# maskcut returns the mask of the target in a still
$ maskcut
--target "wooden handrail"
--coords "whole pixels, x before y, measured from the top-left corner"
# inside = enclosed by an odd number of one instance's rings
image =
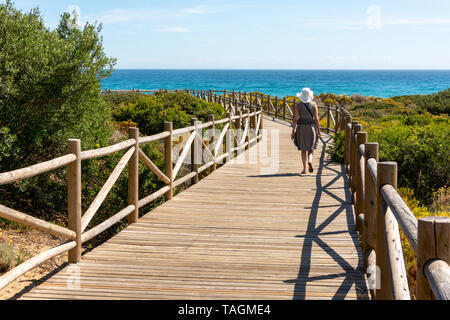
[[[344,161],[348,168],[347,172],[349,176],[355,210],[357,225],[361,224],[358,229],[364,239],[363,248],[364,265],[371,276],[371,285],[378,283],[381,287],[370,287],[372,294],[378,299],[410,299],[408,286],[399,233],[399,226],[417,257],[418,264],[417,279],[417,299],[450,299],[450,269],[448,265],[450,257],[450,239],[446,235],[450,234],[450,219],[441,217],[426,218],[416,219],[396,190],[397,178],[397,163],[378,163],[378,156],[379,152],[377,143],[367,143],[367,134],[362,131],[362,126],[353,120],[347,110],[341,109],[339,118],[343,120],[340,126],[345,129]]]
[[[0,290],[2,289],[15,280],[32,269],[53,258],[72,249],[77,245],[75,241],[71,241],[57,247],[50,249],[39,254],[33,257],[11,270],[0,277]]]
[[[139,140],[139,144],[144,144],[156,141],[161,140],[169,136],[170,136],[170,132],[163,132],[158,134],[146,137],[140,137]]]
[[[222,160],[229,161],[230,157],[234,157],[234,146],[231,138],[233,129],[232,125],[234,121],[237,129],[241,129],[242,120],[245,118],[247,132],[243,137],[246,142],[238,146],[237,149],[249,148],[252,143],[261,141],[263,135],[259,134],[263,127],[262,104],[257,104],[258,98],[253,101],[243,102],[234,94],[229,98],[225,99],[208,91],[196,91],[182,90],[208,101],[221,102],[227,113],[227,118],[216,120],[210,115],[211,121],[201,124],[192,123],[190,127],[172,130],[172,123],[166,123],[163,132],[148,137],[140,137],[138,128],[129,128],[130,139],[107,147],[91,150],[81,151],[81,140],[69,140],[68,154],[52,160],[14,171],[0,174],[0,185],[15,182],[41,174],[64,166],[68,166],[68,200],[69,228],[67,229],[30,216],[4,206],[0,205],[0,217],[24,224],[52,234],[66,238],[72,241],[42,253],[32,258],[0,277],[0,289],[4,287],[28,271],[50,259],[65,252],[69,253],[69,263],[78,263],[81,259],[81,244],[92,239],[126,217],[130,223],[136,223],[138,210],[164,195],[167,199],[171,199],[175,188],[191,180],[195,183],[198,179],[200,173],[212,167],[212,171]],[[82,218],[81,212],[81,161],[107,156],[125,150],[127,150]],[[128,164],[128,182],[129,206],[86,232],[87,227],[127,164]],[[167,185],[159,190],[139,200],[138,195],[138,174],[137,165],[139,158],[158,177]],[[161,140],[164,145],[165,173],[161,171],[140,148],[140,145]],[[202,152],[202,148],[196,149],[197,142],[205,147],[206,155],[212,160],[200,165],[193,163],[191,167],[192,171],[179,179],[175,179],[190,148],[193,159],[196,151]],[[192,133],[179,160],[174,168],[172,162],[172,142],[173,136],[187,133]],[[200,137],[201,129],[214,128],[219,125],[225,125],[218,139],[211,137],[210,145],[206,145]],[[133,92],[146,93],[162,92],[161,90],[136,90]],[[256,132],[254,138],[250,140],[250,127]],[[220,148],[225,144],[225,153],[219,154]],[[179,92],[176,90],[166,90],[166,92]],[[246,94],[240,97],[246,99]],[[115,92],[129,92],[121,90]],[[109,89],[106,93],[113,92]]]
[[[9,172],[0,174],[0,185],[8,184],[16,182],[24,179],[33,177],[67,165],[75,161],[77,157],[73,154],[68,154],[58,158],[24,168]]]
[[[70,230],[60,226],[49,223],[43,220],[39,219],[18,211],[12,209],[2,205],[0,205],[0,217],[5,219],[19,223],[28,226],[33,227],[41,231],[50,233],[54,235],[63,237],[70,240],[74,240],[76,237],[76,233]]]
[[[384,200],[387,204],[391,210],[399,224],[409,243],[414,252],[417,253],[417,236],[418,224],[417,220],[409,208],[397,192],[393,186],[389,185],[385,185],[381,187],[380,192]]]
[[[424,267],[424,273],[430,287],[433,293],[437,300],[450,300],[450,283],[448,279],[450,279],[450,267],[448,263],[442,260],[434,259],[426,263]]]
[[[132,139],[130,139],[123,142],[110,146],[98,149],[90,150],[81,152],[81,160],[85,160],[107,156],[120,151],[127,149],[132,146],[136,144],[136,140]]]

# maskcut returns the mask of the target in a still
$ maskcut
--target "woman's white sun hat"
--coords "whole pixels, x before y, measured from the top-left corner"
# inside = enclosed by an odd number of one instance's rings
[[[301,93],[297,93],[297,97],[304,103],[308,103],[312,102],[314,98],[314,94],[312,90],[308,88],[304,88]]]

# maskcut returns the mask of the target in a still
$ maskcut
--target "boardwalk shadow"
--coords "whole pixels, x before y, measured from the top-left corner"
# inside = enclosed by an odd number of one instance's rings
[[[337,252],[318,236],[337,234],[349,233],[354,243],[356,249],[359,244],[358,235],[355,229],[355,223],[352,209],[350,205],[351,197],[350,191],[348,187],[345,188],[345,200],[332,193],[329,188],[337,181],[343,178],[346,185],[348,185],[348,181],[347,177],[344,173],[345,169],[342,164],[340,172],[327,166],[333,162],[325,161],[326,143],[332,138],[328,138],[324,141],[322,138],[323,146],[321,151],[320,162],[316,178],[316,193],[312,205],[309,209],[311,210],[305,234],[296,236],[298,238],[303,238],[303,246],[301,252],[299,272],[297,278],[284,281],[286,283],[295,283],[293,298],[296,300],[302,300],[306,299],[307,288],[308,284],[314,284],[315,281],[330,279],[343,279],[341,284],[331,299],[336,300],[345,299],[354,284],[357,294],[357,299],[368,299],[368,290],[364,280],[364,276],[361,271],[363,267],[363,262],[359,259],[356,269],[349,263]],[[342,268],[344,272],[339,273],[319,275],[314,277],[310,275],[311,271],[312,258],[311,254],[313,247],[313,243],[317,245],[337,263]],[[321,197],[325,194],[333,198],[340,203],[336,206],[326,206],[336,208],[327,219],[317,226],[318,213],[320,206]],[[321,232],[341,214],[345,214],[349,230],[345,230],[332,232]],[[322,174],[325,168],[336,173],[336,177],[326,184],[322,185]]]
[[[33,289],[37,287],[54,276],[64,269],[70,265],[66,262],[65,262],[48,273],[47,273],[39,279],[31,280],[31,283],[26,286],[18,292],[14,294],[15,295],[7,299],[8,300],[17,300],[21,298],[26,294],[30,292]],[[87,248],[83,248],[82,255],[83,256],[92,250],[92,249]]]
[[[267,178],[284,177],[295,177],[302,176],[298,173],[284,173],[282,174],[261,175],[252,175],[246,177],[255,178]]]

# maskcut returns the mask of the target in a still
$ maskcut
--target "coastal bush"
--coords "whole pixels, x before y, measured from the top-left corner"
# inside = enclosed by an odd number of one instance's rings
[[[0,172],[9,171],[39,163],[62,155],[67,152],[67,139],[72,138],[81,138],[83,150],[106,146],[112,133],[111,108],[100,96],[100,80],[108,75],[116,60],[105,55],[100,34],[101,26],[86,23],[84,27],[71,28],[72,22],[69,14],[63,14],[56,29],[47,28],[38,9],[33,9],[27,13],[15,9],[9,0],[0,6]],[[56,212],[65,212],[67,207],[66,173],[63,168],[50,173],[27,179],[15,184],[0,187],[0,191],[4,196],[4,203],[25,210],[32,207],[36,215],[51,215]],[[84,177],[88,181],[90,170],[86,171]]]
[[[398,96],[391,98],[394,100],[409,105],[413,104],[417,106],[421,112],[429,112],[435,115],[445,114],[450,116],[450,89],[448,89],[434,94],[426,95],[412,95]]]
[[[131,121],[137,124],[142,134],[151,135],[164,131],[164,122],[168,121],[173,122],[174,128],[180,128],[189,126],[192,117],[196,117],[200,121],[207,122],[210,114],[214,114],[216,119],[221,119],[225,117],[225,111],[221,105],[196,98],[184,93],[156,93],[155,95],[149,96],[139,96],[136,101],[122,104],[114,111],[114,118],[116,122]]]
[[[120,105],[131,103],[136,103],[139,97],[141,96],[145,96],[146,95],[140,93],[134,92],[125,92],[127,93],[119,92],[112,92],[108,93],[104,93],[102,96],[103,100],[107,102],[111,108],[113,110],[117,109]]]
[[[368,129],[369,141],[378,142],[380,146],[380,161],[396,161],[398,164],[398,182],[399,186],[413,189],[417,198],[425,205],[431,204],[433,193],[437,191],[441,187],[450,185],[450,163],[448,160],[450,157],[450,127],[448,122],[444,122],[432,123],[424,126],[416,125],[405,125],[401,123],[386,122],[378,126],[373,126]]]
[[[334,143],[330,148],[329,146],[328,152],[330,155],[332,160],[337,162],[339,163],[343,163],[344,161],[344,153],[345,135],[345,131],[341,131],[335,135],[334,139]]]

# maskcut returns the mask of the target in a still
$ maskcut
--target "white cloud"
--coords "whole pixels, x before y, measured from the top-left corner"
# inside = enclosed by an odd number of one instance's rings
[[[370,62],[379,61],[392,61],[393,59],[392,57],[388,56],[380,56],[382,57],[376,56],[328,56],[327,59],[331,61],[352,62],[363,62],[372,61]]]
[[[425,19],[415,19],[401,18],[397,19],[386,20],[384,23],[386,24],[395,25],[450,25],[450,18],[445,18]]]
[[[379,29],[383,26],[421,26],[419,27],[428,26],[435,26],[448,27],[450,24],[450,17],[428,18],[406,18],[402,17],[386,19],[382,18],[381,9],[379,6],[373,5],[368,7],[366,11],[367,17],[365,20],[358,19],[354,17],[340,18],[337,19],[333,18],[313,18],[302,20],[306,24],[311,27],[322,27],[343,30],[361,30],[367,28],[375,30]]]
[[[91,15],[87,17],[87,20],[95,20],[101,23],[106,24],[115,24],[129,22],[143,22],[152,20],[156,15],[155,11],[150,9],[127,9],[117,8],[111,10],[105,11],[97,15]]]
[[[198,5],[198,6],[186,9],[181,11],[180,15],[198,14],[206,14],[210,12],[207,8],[207,7],[202,5]]]
[[[170,27],[168,28],[157,29],[153,31],[155,32],[167,32],[180,33],[184,33],[191,32],[191,30],[187,28],[179,27]]]

